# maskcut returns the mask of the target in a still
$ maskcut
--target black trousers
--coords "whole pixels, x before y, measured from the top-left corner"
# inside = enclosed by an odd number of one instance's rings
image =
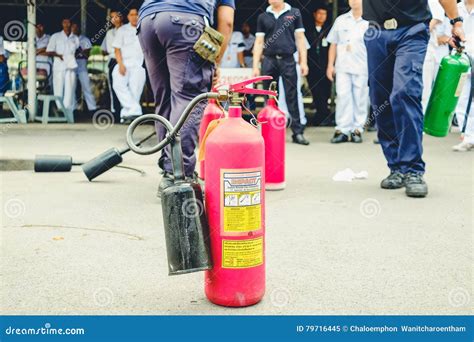
[[[120,115],[121,107],[120,102],[113,88],[112,84],[113,80],[112,77],[112,73],[117,63],[116,59],[110,59],[108,65],[108,76],[109,90],[111,97],[111,107],[112,111],[114,114],[115,119],[119,121],[116,122],[120,122]]]
[[[319,125],[330,120],[331,114],[328,108],[328,101],[331,95],[331,82],[327,78],[326,74],[326,70],[322,70],[319,66],[315,65],[310,65],[309,69],[308,81],[310,89],[312,94],[313,100],[313,104],[316,108],[316,112],[315,117],[313,122],[315,125]]]
[[[297,80],[296,63],[292,54],[281,58],[271,57],[265,56],[262,63],[262,75],[272,76],[274,81],[278,81],[280,76],[282,77],[288,109],[291,119],[291,124],[290,126],[294,134],[302,134],[304,130],[304,125],[301,124],[297,95]],[[271,81],[264,81],[264,88],[268,89]]]

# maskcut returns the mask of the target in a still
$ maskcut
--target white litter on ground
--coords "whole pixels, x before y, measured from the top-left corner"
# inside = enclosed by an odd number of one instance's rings
[[[353,169],[347,168],[345,169],[337,172],[333,177],[333,181],[340,182],[352,182],[355,178],[356,180],[367,179],[368,177],[368,172],[366,171],[361,171],[357,173],[352,170]]]

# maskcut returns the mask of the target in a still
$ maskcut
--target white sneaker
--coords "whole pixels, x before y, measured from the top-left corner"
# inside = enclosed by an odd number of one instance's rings
[[[458,152],[467,152],[473,149],[474,149],[474,144],[466,142],[461,142],[461,143],[452,147],[452,150]]]

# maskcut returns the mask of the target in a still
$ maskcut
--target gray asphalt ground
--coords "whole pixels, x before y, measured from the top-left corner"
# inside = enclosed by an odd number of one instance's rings
[[[114,169],[90,184],[78,167],[70,173],[36,174],[31,171],[0,171],[2,201],[0,314],[7,314],[246,314],[315,314],[319,315],[368,314],[473,314],[474,299],[473,288],[473,153],[453,153],[450,147],[458,142],[459,133],[444,139],[425,137],[425,157],[428,167],[426,178],[430,186],[430,195],[425,199],[409,199],[402,190],[388,191],[379,189],[379,182],[388,172],[379,146],[372,143],[374,133],[366,134],[364,144],[331,145],[328,141],[333,132],[328,128],[309,128],[306,135],[313,142],[308,148],[287,143],[287,187],[285,191],[267,193],[266,210],[267,228],[266,243],[267,292],[262,302],[252,307],[237,309],[219,307],[208,302],[203,292],[203,273],[168,277],[160,202],[155,196],[159,175],[155,165],[157,156],[126,155],[124,164],[146,170],[144,177],[130,170]],[[98,129],[91,125],[51,125],[0,126],[1,159],[33,159],[36,154],[72,154],[76,160],[86,160],[113,146],[123,146],[125,127],[116,125],[107,129]],[[349,183],[333,182],[332,175],[348,167],[356,171],[367,170],[370,178]]]

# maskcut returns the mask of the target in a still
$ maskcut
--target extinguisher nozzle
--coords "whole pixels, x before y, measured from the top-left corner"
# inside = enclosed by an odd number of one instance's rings
[[[83,171],[89,181],[91,181],[105,172],[121,163],[123,160],[122,156],[119,150],[115,148],[111,148],[93,159],[82,165]]]
[[[72,157],[67,155],[36,155],[34,163],[34,172],[70,172],[73,164]]]

